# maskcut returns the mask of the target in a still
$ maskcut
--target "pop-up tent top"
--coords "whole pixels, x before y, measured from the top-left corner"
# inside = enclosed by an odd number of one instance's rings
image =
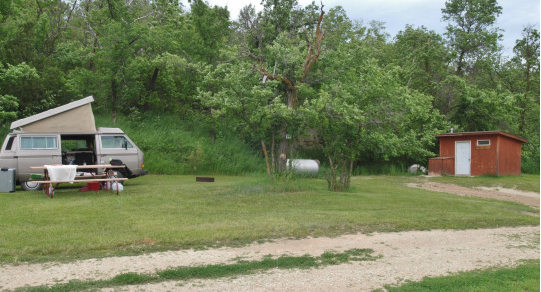
[[[85,98],[78,100],[56,108],[51,109],[41,113],[22,119],[13,122],[10,128],[12,132],[37,133],[91,133],[96,131],[94,116],[92,111],[91,104],[94,100],[93,95]]]

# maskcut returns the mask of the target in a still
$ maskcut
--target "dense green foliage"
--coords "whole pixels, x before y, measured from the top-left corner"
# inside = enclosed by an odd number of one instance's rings
[[[0,7],[0,121],[4,124],[92,94],[95,99],[94,110],[108,117],[104,123],[115,125],[123,115],[136,122],[126,130],[148,154],[150,170],[160,173],[214,172],[237,173],[267,168],[269,174],[283,170],[287,159],[309,152],[302,147],[309,132],[316,145],[308,151],[318,158],[327,169],[329,186],[336,190],[347,189],[354,167],[389,162],[405,165],[413,163],[427,164],[427,159],[437,154],[436,135],[453,127],[456,131],[501,130],[526,138],[529,142],[523,146],[523,172],[539,172],[540,133],[539,122],[539,32],[526,22],[522,39],[517,39],[512,56],[501,55],[499,28],[494,26],[502,10],[495,0],[448,0],[442,8],[442,19],[448,23],[446,34],[440,35],[424,27],[407,26],[391,39],[380,22],[374,21],[367,26],[348,18],[342,7],[299,6],[296,0],[263,0],[263,11],[256,13],[253,6],[244,7],[237,19],[231,19],[226,7],[210,6],[203,0],[192,0],[188,9],[175,0],[2,0]],[[223,165],[238,157],[251,157],[256,152],[257,160],[248,168],[229,169]],[[151,115],[173,120],[168,128]],[[192,167],[173,167],[177,161],[191,161]],[[154,131],[153,135],[137,135],[139,129]],[[194,125],[205,130],[192,134],[188,133]]]
[[[149,175],[126,181],[124,192],[117,196],[114,192],[79,192],[83,184],[61,185],[52,200],[40,192],[1,193],[0,205],[7,207],[0,214],[0,263],[15,263],[21,261],[58,261],[107,256],[116,256],[163,250],[242,244],[277,238],[301,238],[309,236],[334,236],[346,233],[442,229],[490,228],[539,224],[539,217],[528,215],[539,211],[522,204],[479,198],[459,196],[407,187],[404,183],[415,182],[424,178],[416,176],[365,176],[352,178],[350,191],[335,193],[328,191],[324,179],[305,179],[283,180],[268,178],[263,175],[253,176],[215,176],[215,183],[197,183],[194,176],[162,175]],[[514,181],[523,181],[520,177],[514,176]],[[513,180],[505,180],[507,184],[512,184]],[[539,189],[539,175],[536,180]]]

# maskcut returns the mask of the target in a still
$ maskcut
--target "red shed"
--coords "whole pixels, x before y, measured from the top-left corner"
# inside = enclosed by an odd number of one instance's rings
[[[521,145],[528,140],[500,131],[486,131],[480,132],[447,133],[436,136],[440,139],[440,157],[429,159],[429,175],[455,175],[474,176],[487,174],[494,175],[521,175]]]

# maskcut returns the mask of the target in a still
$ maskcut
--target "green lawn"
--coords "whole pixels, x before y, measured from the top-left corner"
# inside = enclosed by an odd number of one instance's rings
[[[406,187],[404,183],[418,178],[414,177],[378,176],[352,178],[352,191],[340,193],[327,192],[325,180],[301,179],[285,182],[259,177],[217,176],[215,183],[196,183],[194,176],[147,175],[127,182],[124,191],[120,195],[104,192],[78,192],[79,186],[66,186],[57,191],[51,200],[39,192],[0,193],[0,205],[4,207],[0,213],[0,263],[11,263],[21,261],[67,260],[180,248],[203,248],[208,246],[241,244],[281,237],[330,236],[353,232],[482,228],[539,224],[539,218],[523,214],[524,211],[540,212],[520,204],[477,198],[464,197]]]
[[[514,291],[518,292],[529,291],[539,291],[540,283],[540,276],[539,260],[535,261],[530,261],[515,268],[497,269],[481,270],[461,273],[456,275],[444,277],[427,278],[420,282],[413,282],[397,287],[386,286],[386,291],[393,292],[461,292],[465,291],[474,292],[483,292],[487,291],[496,292],[507,292]]]

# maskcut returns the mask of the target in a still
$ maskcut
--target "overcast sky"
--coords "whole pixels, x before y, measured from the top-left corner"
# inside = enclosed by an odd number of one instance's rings
[[[363,21],[366,26],[373,20],[385,22],[386,31],[393,37],[400,31],[405,29],[406,25],[410,24],[416,27],[424,26],[429,30],[433,30],[443,35],[447,23],[441,21],[441,10],[445,5],[445,0],[327,0],[323,0],[326,12],[330,7],[342,6],[351,20]],[[530,23],[538,29],[540,24],[540,0],[498,0],[499,5],[503,7],[502,14],[498,17],[496,26],[504,30],[503,37],[504,54],[513,55],[512,50],[516,40],[522,38],[521,33],[524,27]],[[210,5],[227,6],[232,20],[236,20],[240,9],[250,3],[254,5],[259,12],[261,0],[206,0]],[[301,6],[305,6],[313,0],[297,0]],[[189,5],[187,0],[181,0],[188,9]],[[317,0],[318,5],[322,0]]]

